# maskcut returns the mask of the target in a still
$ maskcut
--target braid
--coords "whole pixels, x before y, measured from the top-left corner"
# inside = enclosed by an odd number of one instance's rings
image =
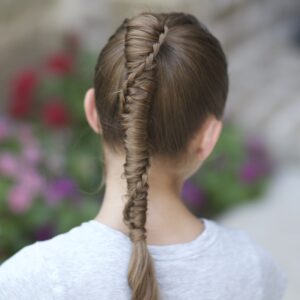
[[[203,125],[208,116],[214,116],[220,121],[223,115],[228,91],[228,73],[226,56],[218,39],[210,33],[203,23],[191,14],[175,12],[171,13],[142,13],[124,21],[110,38],[99,55],[95,70],[94,80],[96,104],[103,133],[103,140],[112,153],[121,154],[125,152],[124,173],[121,177],[126,179],[127,186],[125,203],[123,213],[123,221],[128,228],[129,236],[132,243],[132,251],[128,268],[128,282],[132,292],[132,300],[159,300],[159,291],[154,270],[154,264],[148,250],[146,229],[148,197],[148,174],[151,159],[169,158],[170,166],[175,169],[175,164],[181,166],[189,155],[187,147],[194,135]]]
[[[121,87],[120,94],[120,101],[122,109],[121,117],[124,134],[124,144],[126,156],[124,167],[124,174],[127,181],[127,201],[123,213],[123,217],[124,223],[129,227],[129,236],[132,242],[132,252],[128,272],[128,282],[132,290],[132,300],[157,300],[159,297],[158,287],[155,276],[153,262],[147,247],[146,238],[146,223],[148,186],[148,171],[150,167],[150,160],[148,142],[148,119],[151,102],[152,97],[155,91],[155,75],[156,59],[160,48],[167,35],[168,27],[152,15],[143,14],[138,17],[130,20],[125,20],[124,27],[126,28],[125,37],[125,61],[127,71],[126,78]]]
[[[162,44],[166,36],[168,31],[168,27],[164,24],[164,31],[160,34],[158,42],[154,43],[153,46],[153,52],[152,52],[146,57],[144,62],[143,62],[136,68],[135,72],[131,73],[125,81],[123,82],[122,87],[120,91],[120,98],[122,106],[122,112],[124,109],[125,102],[126,100],[128,86],[129,88],[134,82],[135,78],[142,74],[145,71],[152,70],[150,69],[155,68],[156,65],[154,60],[157,55]]]

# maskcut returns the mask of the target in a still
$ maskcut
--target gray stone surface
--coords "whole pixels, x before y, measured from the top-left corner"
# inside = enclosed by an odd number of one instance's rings
[[[275,24],[262,30],[229,52],[231,83],[230,95],[228,100],[227,115],[240,125],[244,132],[254,132],[259,131],[266,141],[270,149],[278,160],[289,163],[295,160],[300,161],[300,137],[299,133],[300,127],[300,49],[295,47],[292,43],[291,37],[291,23],[287,21]]]

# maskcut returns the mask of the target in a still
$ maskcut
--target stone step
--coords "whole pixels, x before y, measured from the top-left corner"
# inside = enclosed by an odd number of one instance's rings
[[[293,47],[289,39],[289,22],[276,24],[273,28],[265,30],[235,49],[230,54],[230,60],[231,92],[228,100],[227,115],[233,119],[246,132],[260,132],[265,138],[270,147],[276,156],[280,159],[286,160],[287,157],[300,159],[300,143],[299,139],[300,117],[300,86],[299,82],[300,74],[300,54],[299,50]]]

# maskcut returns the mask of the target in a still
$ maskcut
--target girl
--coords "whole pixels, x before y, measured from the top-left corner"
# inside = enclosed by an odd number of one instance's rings
[[[222,129],[222,118],[228,91],[227,61],[219,41],[193,15],[181,13],[142,13],[124,21],[110,38],[100,54],[95,69],[94,86],[85,94],[84,105],[87,120],[93,130],[102,137],[105,163],[105,194],[100,210],[94,219],[85,222],[65,233],[43,242],[37,242],[22,249],[3,264],[0,269],[0,299],[6,300],[21,299],[55,299],[156,300],[161,299],[218,300],[278,300],[283,298],[287,282],[286,275],[268,253],[244,231],[223,226],[210,219],[196,217],[185,207],[180,196],[183,182],[195,172],[213,150]]]

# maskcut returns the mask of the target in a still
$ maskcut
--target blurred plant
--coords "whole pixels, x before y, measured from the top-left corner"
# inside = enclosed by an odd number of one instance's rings
[[[185,182],[182,193],[182,196],[187,205],[196,215],[204,217],[213,218],[234,206],[250,201],[257,200],[264,190],[275,166],[274,162],[267,150],[265,145],[259,136],[250,136],[245,140],[238,129],[227,121],[223,131],[214,151],[201,168],[189,179]]]
[[[92,72],[96,57],[81,50],[76,36],[68,34],[65,38],[63,50],[50,55],[39,67],[22,70],[12,79],[7,108],[8,118],[0,117],[0,262],[24,246],[35,241],[48,239],[71,228],[84,220],[94,217],[99,208],[101,194],[94,192],[101,182],[102,168],[101,158],[103,155],[99,137],[90,130],[85,120],[82,101],[85,93],[92,81]],[[184,183],[182,197],[186,205],[198,216],[214,217],[233,206],[257,198],[263,190],[272,171],[273,164],[260,138],[250,138],[245,141],[238,129],[229,123],[226,123],[220,139],[213,153],[197,173]],[[93,191],[92,195],[87,193]]]
[[[32,67],[19,71],[12,79],[10,87],[10,96],[7,103],[7,111],[10,117],[17,122],[30,122],[35,128],[42,143],[45,156],[52,160],[51,169],[56,168],[57,175],[64,170],[68,174],[72,174],[75,181],[79,182],[82,189],[89,190],[101,181],[101,164],[95,165],[95,159],[100,161],[101,155],[99,141],[88,127],[83,110],[83,100],[86,90],[92,85],[92,73],[96,57],[80,49],[80,42],[75,34],[69,33],[64,36],[61,50],[46,57],[40,65],[34,68]],[[57,151],[52,151],[53,147]],[[90,177],[85,174],[90,173]]]
[[[73,128],[75,127],[80,128],[85,125],[85,119],[82,110],[83,97],[92,80],[92,75],[93,65],[95,57],[90,54],[80,50],[76,35],[69,34],[65,36],[62,50],[49,55],[40,66],[34,68],[30,67],[19,72],[12,78],[10,89],[10,97],[7,109],[10,116],[15,119],[20,120],[27,120],[31,122],[34,120],[36,125],[52,129]]]
[[[99,139],[89,130],[84,117],[82,106],[83,96],[91,81],[91,73],[94,56],[80,51],[76,35],[66,35],[63,50],[48,56],[42,65],[35,68],[31,67],[20,71],[12,79],[10,89],[10,96],[7,103],[7,117],[0,116],[0,224],[0,261],[9,256],[24,246],[38,240],[46,239],[65,231],[94,216],[99,208],[99,202],[90,194],[96,195],[95,188],[100,182],[102,165],[94,162],[100,160]]]
[[[72,227],[80,222],[89,218],[97,211],[99,204],[94,201],[87,201],[83,202],[84,198],[81,194],[79,185],[70,176],[63,173],[58,176],[54,173],[52,168],[53,160],[48,160],[42,145],[41,140],[36,134],[33,127],[26,123],[19,124],[12,122],[9,118],[0,117],[0,210],[0,261],[4,258],[13,253],[25,245],[41,239],[49,238]],[[52,157],[56,157],[55,152]]]

